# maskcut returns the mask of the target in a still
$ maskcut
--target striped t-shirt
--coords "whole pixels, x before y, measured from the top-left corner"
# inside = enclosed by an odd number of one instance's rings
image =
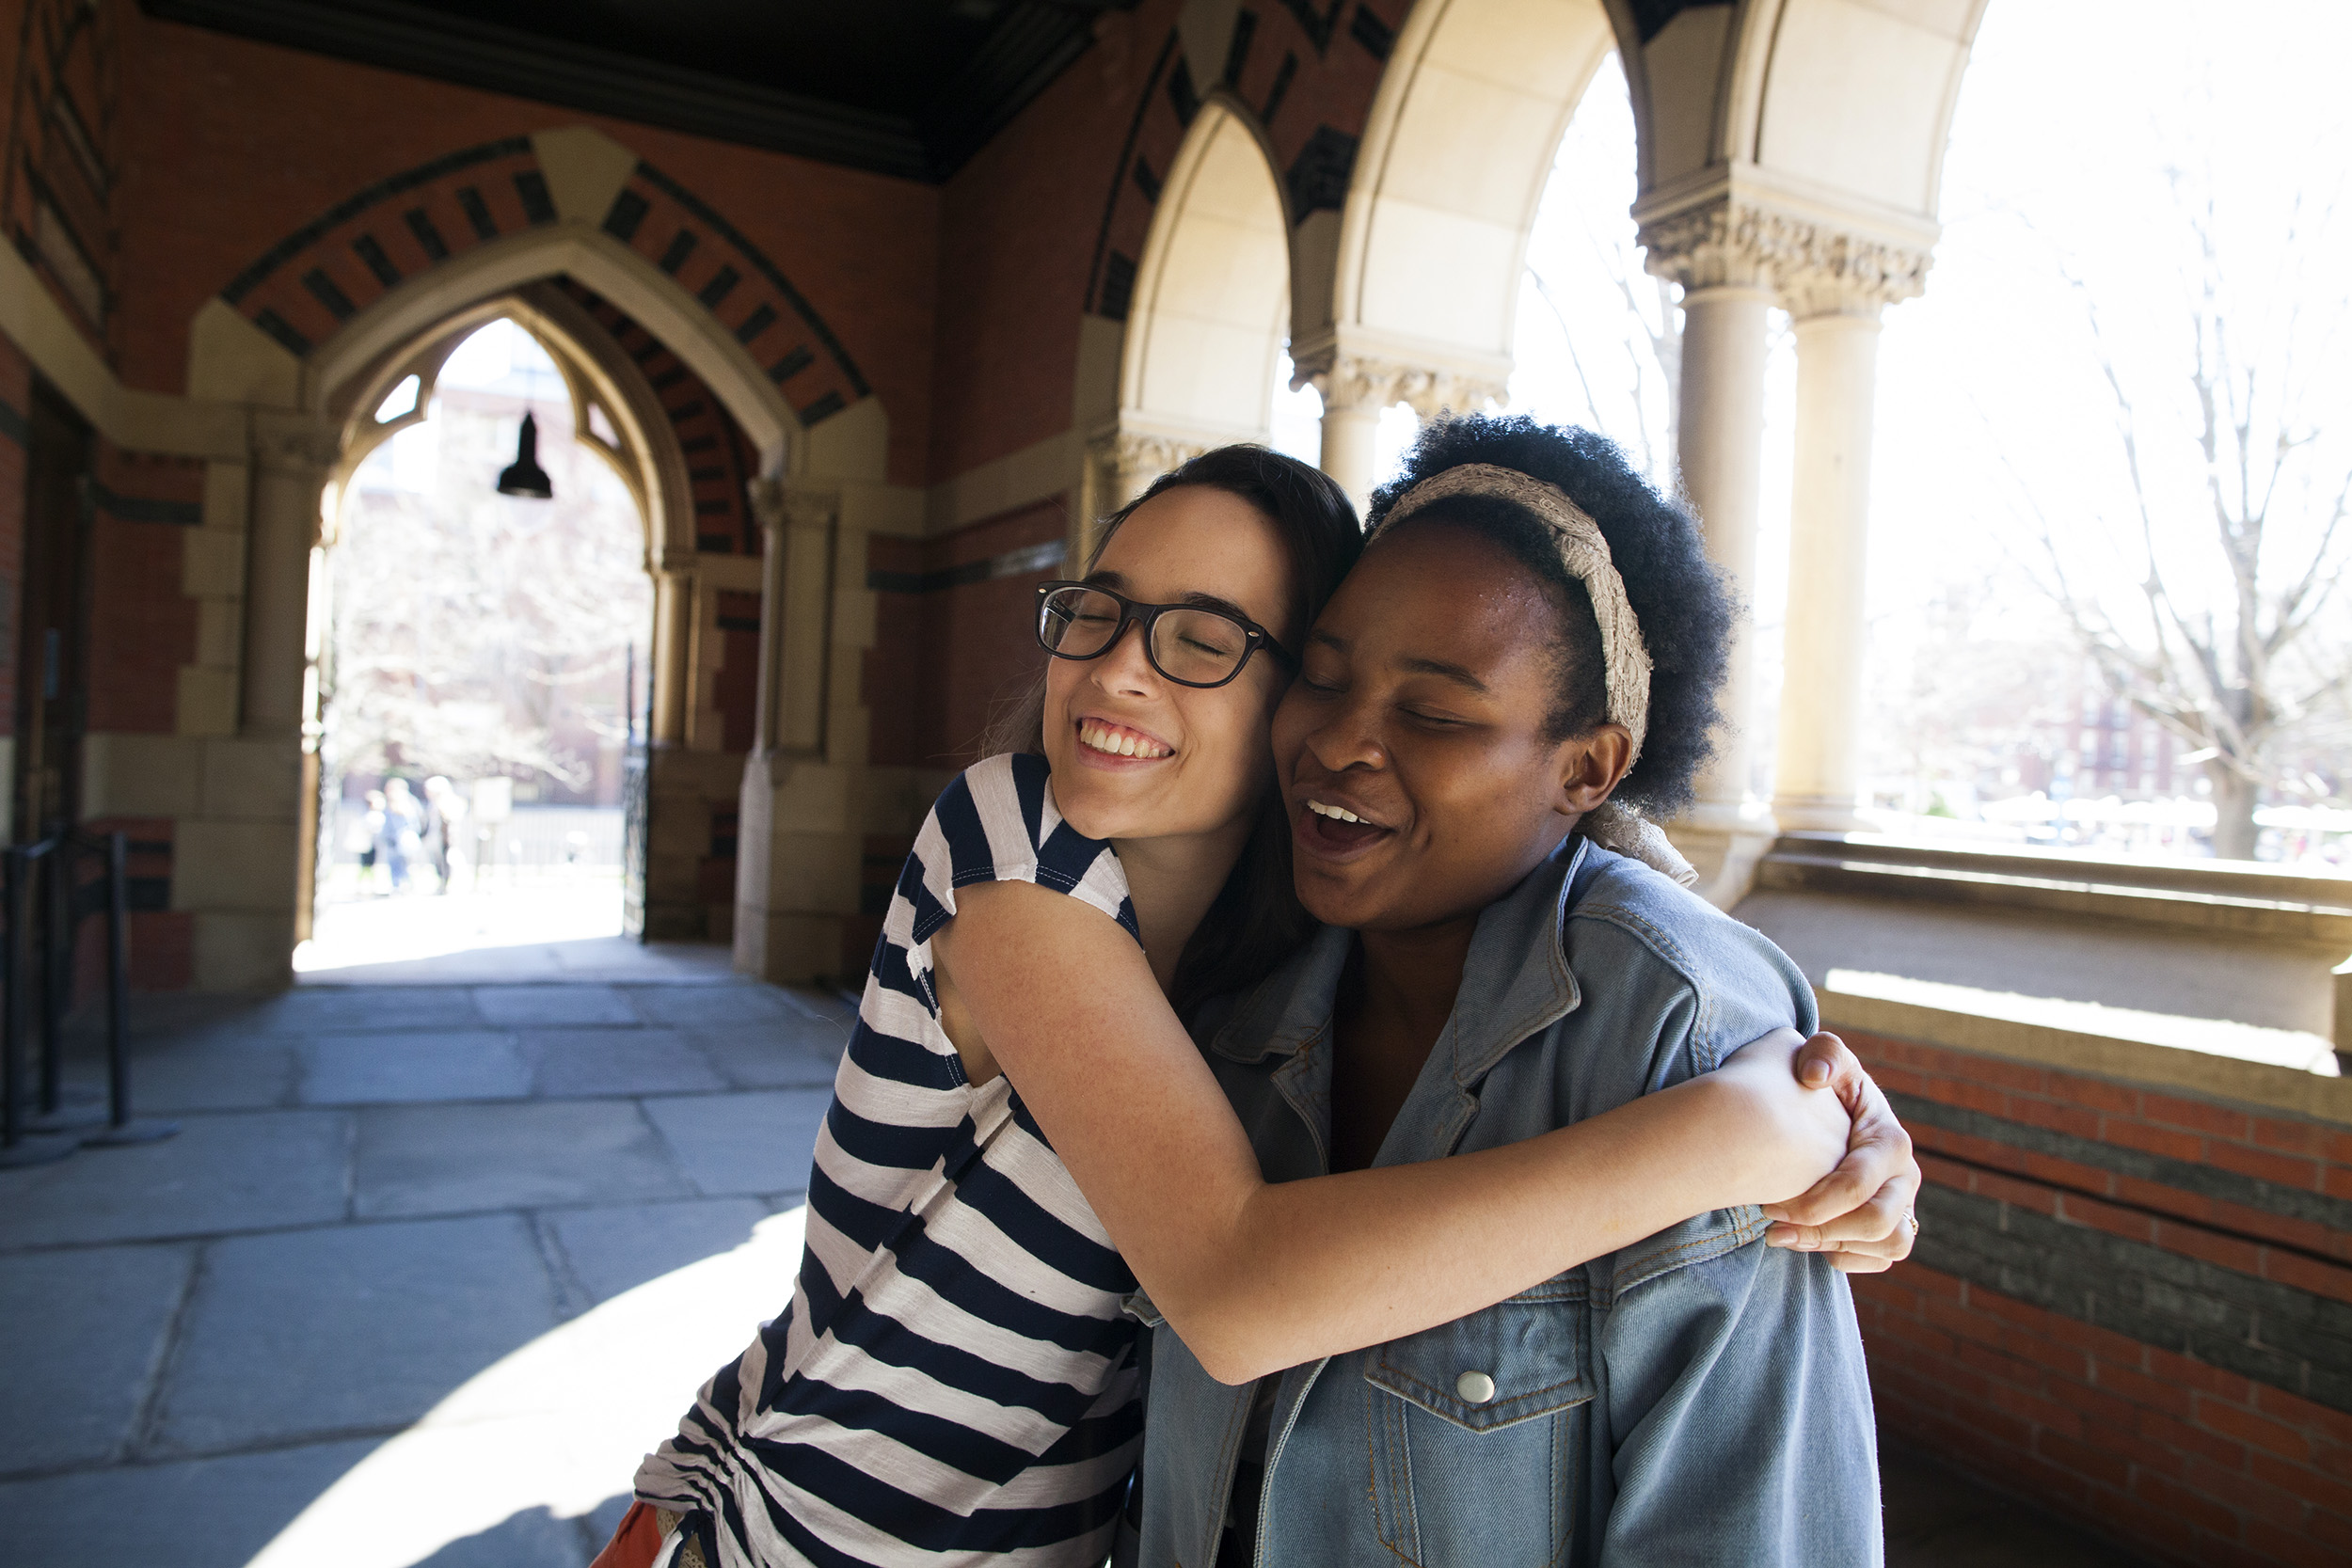
[[[816,1154],[808,1193],[806,1247],[791,1306],[706,1386],[674,1437],[640,1467],[635,1491],[649,1503],[691,1514],[715,1568],[801,1564],[1100,1564],[1136,1455],[1140,1428],[1134,1323],[1120,1307],[1136,1284],[1089,1205],[1003,1074],[975,1086],[940,1022],[930,938],[956,912],[956,889],[982,880],[1023,880],[1073,895],[1137,931],[1123,873],[1112,849],[1061,822],[1041,757],[1003,754],[971,768],[938,799],[897,884]]]

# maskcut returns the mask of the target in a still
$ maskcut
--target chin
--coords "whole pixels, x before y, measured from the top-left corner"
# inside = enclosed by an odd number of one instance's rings
[[[1065,822],[1085,836],[1101,840],[1122,835],[1132,826],[1126,819],[1134,815],[1128,801],[1120,800],[1115,783],[1049,755],[1056,805]]]

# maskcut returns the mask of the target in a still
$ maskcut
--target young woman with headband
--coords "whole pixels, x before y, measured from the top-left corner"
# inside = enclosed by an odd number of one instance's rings
[[[1711,725],[1731,617],[1694,524],[1592,433],[1475,416],[1432,427],[1375,503],[1365,557],[1316,622],[1273,727],[1277,774],[1292,816],[1299,893],[1326,929],[1216,1025],[1206,1052],[1268,1176],[1455,1165],[1585,1129],[1704,1084],[1724,1053],[1773,1025],[1813,1026],[1812,990],[1770,942],[1685,891],[1681,858],[1626,801],[1669,810],[1686,800]],[[1140,1560],[1244,1568],[1343,1568],[1369,1562],[1634,1564],[1779,1568],[1875,1563],[1881,1552],[1871,1400],[1851,1299],[1830,1259],[1766,1245],[1761,1215],[1728,1206],[1538,1276],[1506,1300],[1343,1354],[1322,1349],[1247,1389],[1167,1328],[1153,1336]],[[1879,1197],[1870,1227],[1913,1235],[1909,1181]],[[991,977],[967,990],[984,1029],[1003,1004]]]

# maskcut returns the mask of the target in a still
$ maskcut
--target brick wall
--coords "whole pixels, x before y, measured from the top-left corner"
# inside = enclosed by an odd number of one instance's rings
[[[1931,1022],[1899,1032],[1837,1025],[1880,1078],[1917,1140],[1929,1181],[1916,1207],[1922,1230],[1913,1263],[1854,1283],[1883,1427],[1889,1438],[1927,1448],[2169,1562],[2312,1563],[2352,1560],[2352,1097],[2349,1085],[2247,1063],[2188,1062],[2204,1077],[2233,1070],[2252,1103],[2065,1067],[2069,1037],[2048,1030],[2057,1063],[1951,1048]],[[2193,1053],[2139,1047],[2160,1069]]]
[[[1058,499],[1022,508],[925,542],[873,535],[869,545],[868,584],[878,594],[878,641],[866,658],[865,697],[871,715],[872,761],[886,765],[960,767],[977,758],[979,738],[1001,705],[1017,697],[1044,660],[1030,622],[1035,585],[1061,574],[1068,516]]]
[[[125,452],[100,436],[96,447],[87,728],[92,731],[165,735],[175,733],[178,672],[198,659],[199,604],[183,593],[184,531],[201,525],[205,466],[200,460]]]
[[[117,314],[121,374],[133,386],[181,391],[195,311],[293,234],[347,212],[253,294],[312,341],[381,290],[376,261],[405,276],[436,259],[405,216],[416,207],[447,254],[482,243],[474,213],[458,189],[471,187],[488,226],[501,233],[532,221],[532,198],[512,176],[532,172],[527,150],[438,179],[410,178],[450,155],[563,126],[589,124],[630,147],[661,177],[633,179],[635,227],[623,238],[675,275],[770,361],[786,362],[806,329],[787,302],[755,328],[773,287],[750,254],[773,262],[890,413],[892,478],[920,483],[928,441],[939,192],[921,184],[317,56],[147,18],[122,0],[108,5],[122,42],[125,163],[119,187],[124,290]],[[810,367],[778,378],[794,406],[857,393],[817,339]],[[389,181],[403,184],[398,199],[364,200]],[[377,256],[353,248],[361,236],[374,240]],[[305,283],[316,268],[328,289]],[[673,260],[681,232],[693,242]]]

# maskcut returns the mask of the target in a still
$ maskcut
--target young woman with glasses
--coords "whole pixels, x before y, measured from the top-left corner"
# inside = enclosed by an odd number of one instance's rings
[[[806,1248],[792,1303],[718,1374],[636,1479],[637,1505],[599,1563],[1101,1563],[1128,1493],[1141,1430],[1136,1315],[1154,1304],[1203,1366],[1231,1383],[1446,1323],[1693,1215],[1752,1202],[1828,1229],[1846,1267],[1879,1268],[1909,1244],[1866,1199],[1916,1179],[1907,1139],[1849,1053],[1830,1036],[1805,1044],[1777,1030],[1703,1078],[1525,1143],[1438,1162],[1269,1183],[1221,1088],[1177,1019],[1263,979],[1313,928],[1291,887],[1290,827],[1274,783],[1268,729],[1306,630],[1362,548],[1353,508],[1323,474],[1261,448],[1213,451],[1165,476],[1108,523],[1083,578],[1040,589],[1038,636],[1052,659],[1018,733],[952,784],[933,808],[895,891],[810,1176]],[[980,1036],[957,987],[1015,951],[1054,956],[1028,1014]]]

